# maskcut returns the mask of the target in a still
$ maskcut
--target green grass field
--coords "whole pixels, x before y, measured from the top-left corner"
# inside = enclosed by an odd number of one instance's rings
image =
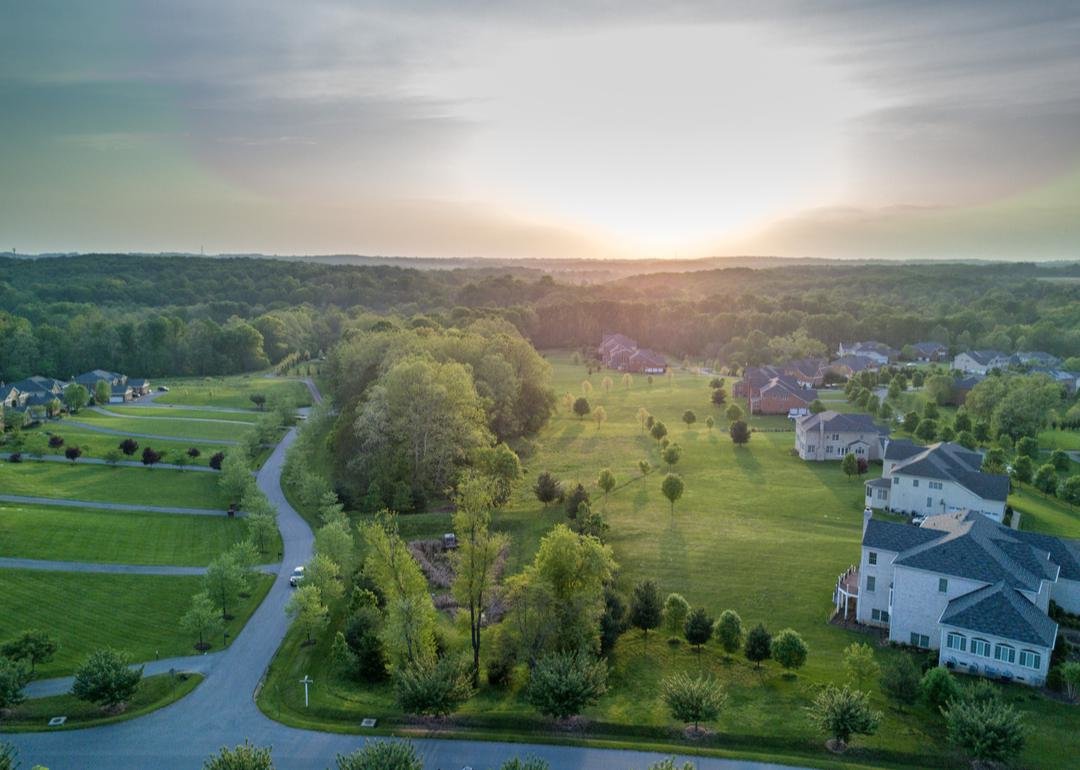
[[[0,583],[3,587],[3,611],[0,615],[0,639],[7,639],[24,629],[44,629],[55,635],[61,644],[54,661],[38,666],[37,675],[42,678],[69,674],[95,649],[106,646],[130,653],[134,662],[195,654],[194,641],[178,630],[179,619],[189,607],[191,597],[201,589],[201,577],[141,576],[12,570],[0,570]],[[231,611],[237,616],[227,624],[230,637],[234,637],[260,602],[274,579],[269,575],[259,575],[251,596]],[[215,649],[220,649],[221,638],[212,640]]]
[[[22,451],[25,459],[29,460],[30,449],[35,447],[45,454],[62,454],[67,446],[76,445],[83,449],[84,456],[101,459],[109,452],[117,448],[124,437],[98,433],[60,422],[32,428],[24,432],[25,441]],[[189,462],[193,465],[207,465],[210,457],[217,452],[227,449],[227,446],[206,444],[197,439],[164,441],[158,440],[136,439],[140,447],[134,455],[122,459],[136,462],[140,460],[142,448],[148,445],[165,454],[164,462],[170,462],[181,454],[186,454],[189,448],[194,447],[200,449],[200,456]],[[47,438],[44,431],[59,435],[65,440],[64,446],[54,449],[47,447]]]
[[[164,674],[144,678],[123,712],[115,715],[106,714],[96,705],[80,700],[69,694],[31,699],[12,709],[10,714],[0,721],[0,732],[39,731],[45,729],[50,731],[83,728],[123,721],[135,718],[175,702],[195,689],[204,678],[199,673],[183,673],[175,676]],[[64,725],[58,728],[47,727],[49,720],[58,715],[64,715],[68,718]]]
[[[0,503],[0,556],[52,560],[155,565],[204,566],[234,543],[247,537],[247,525],[244,519],[205,516],[128,512]],[[268,547],[265,562],[275,562],[280,551],[280,540]]]
[[[233,441],[237,440],[251,428],[246,422],[242,424],[226,422],[206,422],[179,419],[131,417],[115,417],[90,410],[83,410],[73,418],[79,422],[126,433],[141,434],[150,434],[187,440],[207,439]]]
[[[218,488],[218,474],[179,471],[159,468],[155,469],[24,461],[19,464],[0,462],[0,490],[7,494],[103,502],[214,509],[222,507],[224,503]]]
[[[235,422],[255,423],[264,412],[257,411],[252,408],[244,411],[216,411],[207,409],[187,408],[176,406],[157,407],[130,405],[108,405],[107,411],[132,417],[201,419],[224,420]]]
[[[780,432],[756,432],[746,448],[733,446],[721,410],[710,405],[709,377],[678,372],[673,383],[658,377],[651,387],[638,377],[627,391],[616,373],[593,374],[591,404],[604,406],[608,420],[601,425],[560,411],[538,437],[536,453],[522,460],[528,474],[509,504],[495,516],[494,526],[513,538],[508,575],[531,560],[540,537],[564,517],[560,508],[543,509],[529,489],[539,472],[550,470],[568,486],[581,480],[611,525],[607,538],[621,567],[617,584],[626,593],[642,578],[656,578],[664,592],[676,591],[715,616],[728,607],[739,612],[746,627],[763,621],[772,632],[791,626],[803,635],[811,649],[807,666],[791,679],[770,663],[758,674],[741,658],[727,663],[713,645],[700,656],[653,635],[647,655],[639,632],[625,633],[611,658],[610,692],[585,715],[591,722],[589,736],[617,743],[685,745],[658,697],[661,680],[678,670],[711,672],[726,684],[731,698],[713,740],[695,745],[701,748],[774,755],[814,764],[827,761],[821,740],[803,713],[817,686],[839,680],[843,647],[868,638],[827,623],[836,575],[859,558],[863,485],[842,475],[838,463],[804,463],[790,453],[795,436],[786,417],[753,419],[753,427]],[[291,634],[275,661],[259,703],[267,714],[292,724],[353,730],[360,714],[379,716],[388,730],[407,723],[387,686],[367,687],[339,679],[328,665],[329,635],[307,649]],[[871,684],[872,699],[885,718],[876,736],[862,739],[846,760],[876,766],[951,766],[939,719],[925,713],[901,714]],[[523,699],[520,681],[507,692],[484,686],[454,720],[460,730],[562,741]],[[1080,751],[1080,716],[1020,687],[1008,694],[1042,726],[1049,718],[1062,725],[1034,734],[1028,757],[1040,767],[1061,750]],[[684,476],[686,491],[672,513],[659,488],[664,473],[655,441],[642,433],[636,414],[641,405],[667,425],[670,439],[684,448],[675,470]],[[436,537],[450,528],[448,513],[427,513],[400,517],[405,537]],[[586,370],[554,355],[556,394],[581,394]],[[594,482],[600,469],[611,467],[621,485],[605,504]],[[305,710],[291,683],[306,672],[322,684],[313,689],[311,708]],[[644,457],[657,469],[643,483],[638,476],[637,462]],[[698,421],[688,428],[680,419],[687,408],[694,411]],[[463,645],[459,630],[447,620],[444,631]],[[610,394],[602,390],[605,375],[615,380]],[[717,423],[711,433],[703,423],[711,414]],[[895,653],[879,647],[879,662]]]
[[[1080,431],[1046,430],[1039,434],[1039,447],[1045,450],[1062,449],[1068,451],[1080,451]]]
[[[213,406],[237,408],[254,408],[249,395],[259,393],[271,398],[279,392],[291,398],[300,406],[308,406],[312,402],[305,384],[295,380],[265,377],[255,374],[231,377],[208,378],[168,379],[154,383],[155,387],[161,384],[167,385],[171,391],[156,398],[156,403],[196,406]]]

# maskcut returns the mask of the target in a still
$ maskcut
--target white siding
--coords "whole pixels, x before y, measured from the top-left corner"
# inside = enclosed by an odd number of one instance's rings
[[[1049,666],[1051,650],[1042,646],[1027,644],[987,634],[965,630],[942,624],[937,642],[939,646],[939,665],[953,664],[959,670],[967,673],[997,676],[1007,673],[1013,678],[1034,685],[1041,685],[1045,680]],[[1011,664],[994,658],[994,650],[997,644],[1007,644],[1015,649],[1015,660]],[[963,636],[966,648],[963,652],[946,647],[946,637],[951,632]],[[1027,650],[1039,654],[1039,667],[1035,669],[1020,664],[1021,652]],[[972,640],[977,638],[988,642],[990,646],[990,657],[972,654]]]
[[[863,546],[859,570],[860,581],[856,617],[859,622],[870,625],[885,626],[885,623],[873,620],[873,609],[888,612],[889,608],[890,586],[892,582],[893,562],[898,553]],[[866,590],[867,576],[874,576],[876,585],[873,593]],[[876,565],[869,564],[869,555],[872,551],[877,554]]]
[[[890,492],[889,509],[894,512],[911,513],[922,515],[936,515],[969,509],[980,512],[999,523],[1004,519],[1005,502],[984,499],[955,482],[908,475],[901,471],[890,473],[893,483]],[[930,487],[931,482],[941,483],[942,489],[934,489]],[[927,505],[927,498],[931,498],[931,504]]]
[[[939,645],[939,620],[949,601],[983,587],[988,584],[954,577],[947,577],[948,583],[947,592],[939,592],[939,579],[946,576],[902,566],[896,566],[893,577],[893,608],[890,625],[890,640],[906,644],[911,642],[911,632],[928,636],[931,649]]]

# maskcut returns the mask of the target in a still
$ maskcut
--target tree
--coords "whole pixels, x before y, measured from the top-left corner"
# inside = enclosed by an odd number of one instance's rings
[[[869,682],[876,679],[881,669],[875,660],[872,647],[865,643],[852,643],[844,650],[842,655],[844,668],[850,681],[862,688]]]
[[[711,415],[706,418],[705,422],[707,429],[711,432],[715,424],[714,418]]]
[[[316,531],[314,549],[316,554],[324,556],[337,566],[340,580],[342,579],[344,588],[353,575],[356,565],[354,541],[347,518],[337,519],[330,519]],[[248,515],[250,532],[250,514]]]
[[[733,443],[737,446],[742,446],[748,443],[751,437],[751,432],[747,424],[741,420],[737,420],[731,424],[729,431]]]
[[[203,578],[203,585],[206,592],[211,599],[220,610],[222,619],[226,621],[232,618],[229,609],[237,600],[240,594],[245,590],[246,582],[243,570],[228,553],[221,555],[208,566]]]
[[[669,501],[671,505],[671,513],[673,517],[675,502],[682,497],[685,488],[685,484],[682,478],[678,474],[667,473],[662,483],[661,490],[664,495]]]
[[[985,473],[996,474],[1000,474],[1005,472],[1005,451],[998,447],[994,447],[987,450],[983,458],[981,466],[981,471]]]
[[[22,661],[11,660],[6,657],[0,657],[0,710],[16,706],[25,700],[22,690],[29,681],[31,676],[29,667]]]
[[[580,713],[583,709],[597,701],[606,691],[607,667],[603,659],[593,660],[581,653],[554,653],[542,657],[537,663],[531,674],[526,694],[526,700],[543,714],[558,719],[566,719]]]
[[[62,436],[55,434],[51,434],[48,439],[48,446],[53,449],[58,449],[63,446],[65,442]]]
[[[744,653],[747,660],[754,663],[756,669],[760,669],[762,662],[772,658],[772,636],[760,622],[759,624],[749,631],[746,637],[744,648]]]
[[[65,457],[74,464],[83,453],[83,450],[77,446],[68,446],[65,450]]]
[[[882,715],[870,708],[868,695],[863,691],[851,690],[847,687],[839,688],[834,685],[828,685],[818,693],[808,711],[811,721],[823,732],[832,738],[837,748],[842,750],[854,735],[871,735],[876,733]]]
[[[198,448],[193,446],[186,451],[186,455],[193,460],[194,460],[201,456],[201,452]]]
[[[588,492],[582,484],[578,483],[574,487],[566,497],[565,495],[564,504],[566,515],[570,518],[576,517],[582,503],[590,503],[590,498]]]
[[[615,590],[614,586],[609,584],[604,586],[604,611],[600,619],[600,648],[601,654],[606,654],[613,650],[620,636],[627,628],[627,607],[620,593]]]
[[[589,380],[584,380],[581,384],[582,393],[586,396],[590,395],[593,390],[593,386]]]
[[[944,667],[938,666],[931,669],[924,674],[920,683],[920,693],[922,698],[933,711],[942,711],[954,699],[960,695],[960,687],[953,675]]]
[[[1033,485],[1045,494],[1052,497],[1055,493],[1058,485],[1058,478],[1057,473],[1053,465],[1047,463],[1038,468],[1033,479]]]
[[[1032,459],[1025,455],[1019,455],[1013,459],[1011,475],[1015,481],[1022,483],[1030,483],[1033,477],[1034,471]]]
[[[433,664],[417,663],[396,671],[394,677],[395,696],[398,704],[404,712],[417,715],[438,716],[447,716],[455,711],[472,696],[474,686],[470,684],[470,668],[464,661],[444,656]]]
[[[597,425],[597,430],[599,430],[602,424],[606,421],[607,417],[606,409],[602,406],[597,406],[593,411],[593,419]]]
[[[125,438],[117,447],[122,451],[124,455],[131,456],[138,450],[139,446],[138,442],[134,439],[130,438]]]
[[[661,682],[662,698],[673,717],[679,721],[692,725],[695,732],[699,731],[700,722],[716,721],[727,701],[726,691],[711,676],[692,678],[683,673],[679,673]]]
[[[903,430],[914,435],[921,421],[920,415],[914,411],[910,411],[905,414],[903,422]]]
[[[116,466],[123,459],[123,455],[119,449],[110,449],[103,455],[103,459],[109,466]]]
[[[225,453],[220,451],[213,454],[208,461],[209,468],[220,471],[225,457]]]
[[[651,463],[646,458],[638,461],[638,467],[642,480],[644,489],[646,476],[647,477],[652,469]]]
[[[205,639],[221,633],[225,629],[220,616],[206,592],[200,592],[193,597],[190,608],[182,617],[180,621],[180,629],[188,634],[197,637],[198,641],[194,646],[200,651],[204,651],[211,646]]]
[[[917,700],[920,694],[920,673],[913,659],[908,654],[900,654],[887,663],[882,670],[880,681],[881,687],[885,694],[902,705],[911,705]]]
[[[258,411],[263,411],[267,400],[266,395],[261,393],[253,393],[249,395],[250,402],[254,403]]]
[[[1025,744],[1026,732],[1022,717],[1012,706],[1002,703],[999,698],[977,699],[961,697],[953,700],[944,712],[949,743],[976,760],[987,762],[1008,762],[1020,754]]]
[[[601,380],[601,386],[606,396],[609,394],[613,386],[613,381],[610,377],[606,376]]]
[[[218,478],[218,485],[224,498],[231,503],[239,503],[245,495],[248,489],[254,485],[249,459],[244,451],[240,449],[232,449],[227,454],[221,466],[221,472]]]
[[[148,446],[143,449],[141,457],[142,464],[143,464],[149,468],[161,461],[162,455]]]
[[[323,602],[317,586],[305,583],[297,588],[288,601],[285,608],[286,614],[305,637],[305,644],[313,644],[312,634],[325,627],[329,621],[328,609]]]
[[[823,402],[819,399],[814,399],[811,403],[809,408],[810,414],[818,414],[827,410]]]
[[[104,405],[109,403],[111,395],[111,386],[106,380],[98,380],[94,387],[94,399],[97,404]]]
[[[960,431],[955,438],[955,442],[967,449],[973,451],[977,446],[977,442],[974,434],[969,431]]]
[[[28,662],[30,666],[30,673],[34,674],[37,664],[49,662],[55,655],[59,648],[59,641],[47,632],[35,629],[30,629],[23,631],[13,639],[6,642],[0,647],[0,655],[11,660]]]
[[[1023,436],[1016,441],[1016,451],[1017,455],[1025,456],[1033,460],[1037,459],[1039,451],[1038,443],[1035,438],[1028,436]]]
[[[203,765],[203,770],[274,770],[270,747],[257,747],[246,741],[242,744],[237,745],[233,748],[222,747],[218,753],[208,758]]]
[[[664,448],[661,454],[662,460],[667,464],[669,473],[671,471],[674,465],[678,463],[681,457],[681,447],[677,444],[671,444]]]
[[[1071,466],[1071,462],[1068,454],[1063,449],[1055,449],[1051,452],[1050,459],[1050,464],[1053,465],[1056,470],[1062,472],[1067,472]]]
[[[917,426],[915,432],[915,436],[921,440],[929,442],[934,440],[937,436],[938,430],[937,422],[931,418],[925,418],[920,421]]]
[[[497,563],[503,551],[508,547],[509,539],[505,534],[494,534],[489,529],[493,504],[493,486],[489,479],[470,475],[459,485],[455,500],[453,523],[458,545],[452,559],[454,567],[453,593],[459,604],[468,611],[472,653],[472,683],[475,688],[479,686],[482,621],[494,598]]]
[[[646,428],[646,423],[650,415],[648,411],[643,407],[639,407],[637,411],[637,418],[640,425],[641,431],[643,434]]]
[[[741,646],[743,633],[741,618],[734,610],[729,609],[722,612],[713,629],[713,634],[726,654],[731,655],[738,651]]]
[[[77,698],[97,704],[106,710],[115,711],[122,710],[122,704],[134,695],[142,678],[143,667],[129,668],[129,660],[126,655],[108,648],[102,648],[90,654],[76,671],[71,694]]]
[[[944,374],[939,374],[927,378],[924,385],[926,396],[930,399],[933,404],[940,406],[951,402],[954,397],[955,382],[952,376]],[[933,416],[928,414],[927,417]]]
[[[1058,487],[1057,492],[1058,497],[1075,506],[1080,506],[1080,475],[1073,475],[1061,481]]]
[[[545,508],[550,504],[557,501],[562,497],[563,493],[561,482],[549,471],[544,471],[539,475],[533,488],[534,493],[538,500],[543,504]]]
[[[599,474],[596,483],[603,493],[604,503],[604,507],[606,511],[606,501],[609,494],[616,486],[616,478],[610,468],[603,468]]]
[[[667,429],[665,424],[661,421],[655,421],[650,430],[650,434],[654,440],[658,443],[667,435]]]
[[[65,387],[63,393],[64,401],[68,408],[73,413],[78,413],[88,402],[89,398],[89,394],[87,390],[83,385],[76,383],[71,383]]]
[[[341,580],[341,570],[338,564],[326,554],[317,552],[305,567],[304,584],[315,587],[318,591],[320,602],[331,602],[341,597],[344,591]]]
[[[677,593],[670,593],[664,602],[663,617],[664,629],[671,638],[683,633],[687,616],[690,611],[690,606],[686,599]]]
[[[1066,694],[1070,701],[1076,701],[1078,694],[1080,694],[1080,662],[1072,661],[1068,661],[1060,665],[1061,678],[1065,689]]]
[[[682,418],[683,422],[687,425],[688,430],[692,424],[696,422],[696,415],[693,411],[689,409],[683,412]]]
[[[632,626],[642,630],[646,646],[649,630],[658,628],[663,618],[663,607],[659,588],[653,580],[645,580],[636,584],[631,596],[629,612],[629,621]]]
[[[847,475],[849,479],[853,478],[858,472],[858,462],[856,456],[852,453],[848,453],[842,458],[841,469]]]
[[[0,741],[0,770],[18,770],[18,752],[12,744],[6,742]]]
[[[404,740],[367,740],[363,746],[347,755],[339,754],[336,758],[336,770],[423,770],[423,764],[410,741]]]
[[[808,654],[808,648],[801,635],[793,629],[788,628],[780,630],[772,641],[771,648],[773,658],[784,668],[790,671],[800,668],[804,665]]]
[[[695,646],[696,650],[700,655],[701,646],[707,643],[712,635],[713,619],[704,608],[696,608],[690,612],[684,624],[684,635],[690,645]]]
[[[591,409],[589,402],[584,396],[576,398],[573,404],[573,411],[581,420],[586,415],[590,413]]]

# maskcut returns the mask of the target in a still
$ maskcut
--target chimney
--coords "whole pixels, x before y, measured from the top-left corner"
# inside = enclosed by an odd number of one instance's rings
[[[864,508],[863,517],[863,527],[862,531],[864,536],[869,523],[872,517],[872,508],[868,505]]]

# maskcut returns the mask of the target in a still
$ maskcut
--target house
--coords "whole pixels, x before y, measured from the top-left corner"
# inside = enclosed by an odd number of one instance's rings
[[[864,414],[843,414],[830,410],[798,419],[796,423],[796,434],[795,447],[801,459],[811,461],[840,460],[849,453],[868,461],[881,459],[884,452],[884,445],[888,438],[888,429],[875,424],[872,416]]]
[[[24,393],[45,393],[51,396],[60,397],[68,383],[57,379],[38,375],[34,375],[11,384]]]
[[[1051,354],[1041,351],[1020,351],[1015,356],[1020,363],[1053,369],[1060,366],[1062,362],[1061,359]]]
[[[817,397],[817,392],[813,389],[802,386],[792,378],[783,375],[773,378],[759,388],[756,395],[751,391],[749,398],[749,410],[751,414],[787,414],[793,409],[808,409],[810,405]]]
[[[126,383],[127,378],[121,374],[100,369],[96,369],[79,375],[74,378],[74,382],[84,385],[91,394],[99,381],[105,381],[110,387],[116,385],[122,385]]]
[[[858,342],[848,345],[841,343],[838,349],[838,356],[843,357],[851,355],[860,356],[872,359],[878,365],[885,365],[898,359],[900,354],[898,350],[878,341],[870,340],[871,341]]]
[[[1028,371],[1029,374],[1043,374],[1063,387],[1069,396],[1075,395],[1080,381],[1080,373],[1064,371],[1059,369],[1046,367],[1039,365],[1031,367]]]
[[[988,474],[981,471],[982,455],[954,443],[941,442],[925,447],[903,439],[886,442],[881,479],[866,481],[866,506],[911,515],[936,516],[962,510],[976,511],[998,522],[1003,521],[1005,505],[1009,490],[1009,476],[1002,474]]]
[[[951,402],[957,406],[963,405],[968,394],[978,383],[985,379],[985,375],[973,374],[954,380]]]
[[[736,398],[750,399],[751,395],[756,396],[761,388],[774,378],[784,376],[777,367],[769,366],[761,366],[759,367],[746,367],[740,380],[734,383],[732,387],[732,395]]]
[[[118,404],[133,400],[134,396],[134,391],[132,387],[125,384],[112,386],[109,401],[110,404]]]
[[[15,409],[21,407],[22,399],[20,391],[13,385],[8,385],[0,384],[0,407]]]
[[[1019,359],[997,350],[973,350],[960,353],[953,360],[952,368],[965,373],[986,374],[991,370],[996,368],[1000,369],[1006,367],[1011,363],[1020,361]]]
[[[598,348],[598,353],[601,361],[610,368],[618,368],[611,363],[611,358],[616,351],[621,350],[625,350],[631,353],[637,349],[637,345],[636,341],[622,334],[614,333],[605,333],[602,338],[602,342]]]
[[[877,370],[881,364],[875,359],[870,357],[859,355],[845,355],[833,361],[828,365],[828,369],[836,373],[848,378],[863,371],[872,370]]]
[[[660,354],[648,349],[643,348],[639,348],[631,354],[627,360],[626,369],[628,372],[651,374],[664,374],[667,370],[667,366],[666,358]]]
[[[805,387],[819,387],[824,383],[825,375],[828,370],[828,364],[824,359],[812,358],[804,358],[792,360],[774,367],[780,373],[793,378],[801,385]]]
[[[1080,541],[1014,530],[997,523],[976,512],[963,510],[927,519],[920,527],[880,520],[865,512],[859,565],[840,576],[833,596],[837,610],[863,624],[887,629],[889,641],[938,650],[939,665],[973,674],[1008,679],[1031,685],[1044,684],[1059,626],[1048,616],[1051,599],[1068,612],[1080,612]]]
[[[915,352],[917,361],[924,362],[931,362],[944,360],[948,355],[948,346],[938,342],[929,341],[912,343],[911,347]]]
[[[134,396],[137,397],[146,395],[151,392],[151,384],[149,380],[145,378],[133,377],[127,377],[127,384],[132,388]]]

